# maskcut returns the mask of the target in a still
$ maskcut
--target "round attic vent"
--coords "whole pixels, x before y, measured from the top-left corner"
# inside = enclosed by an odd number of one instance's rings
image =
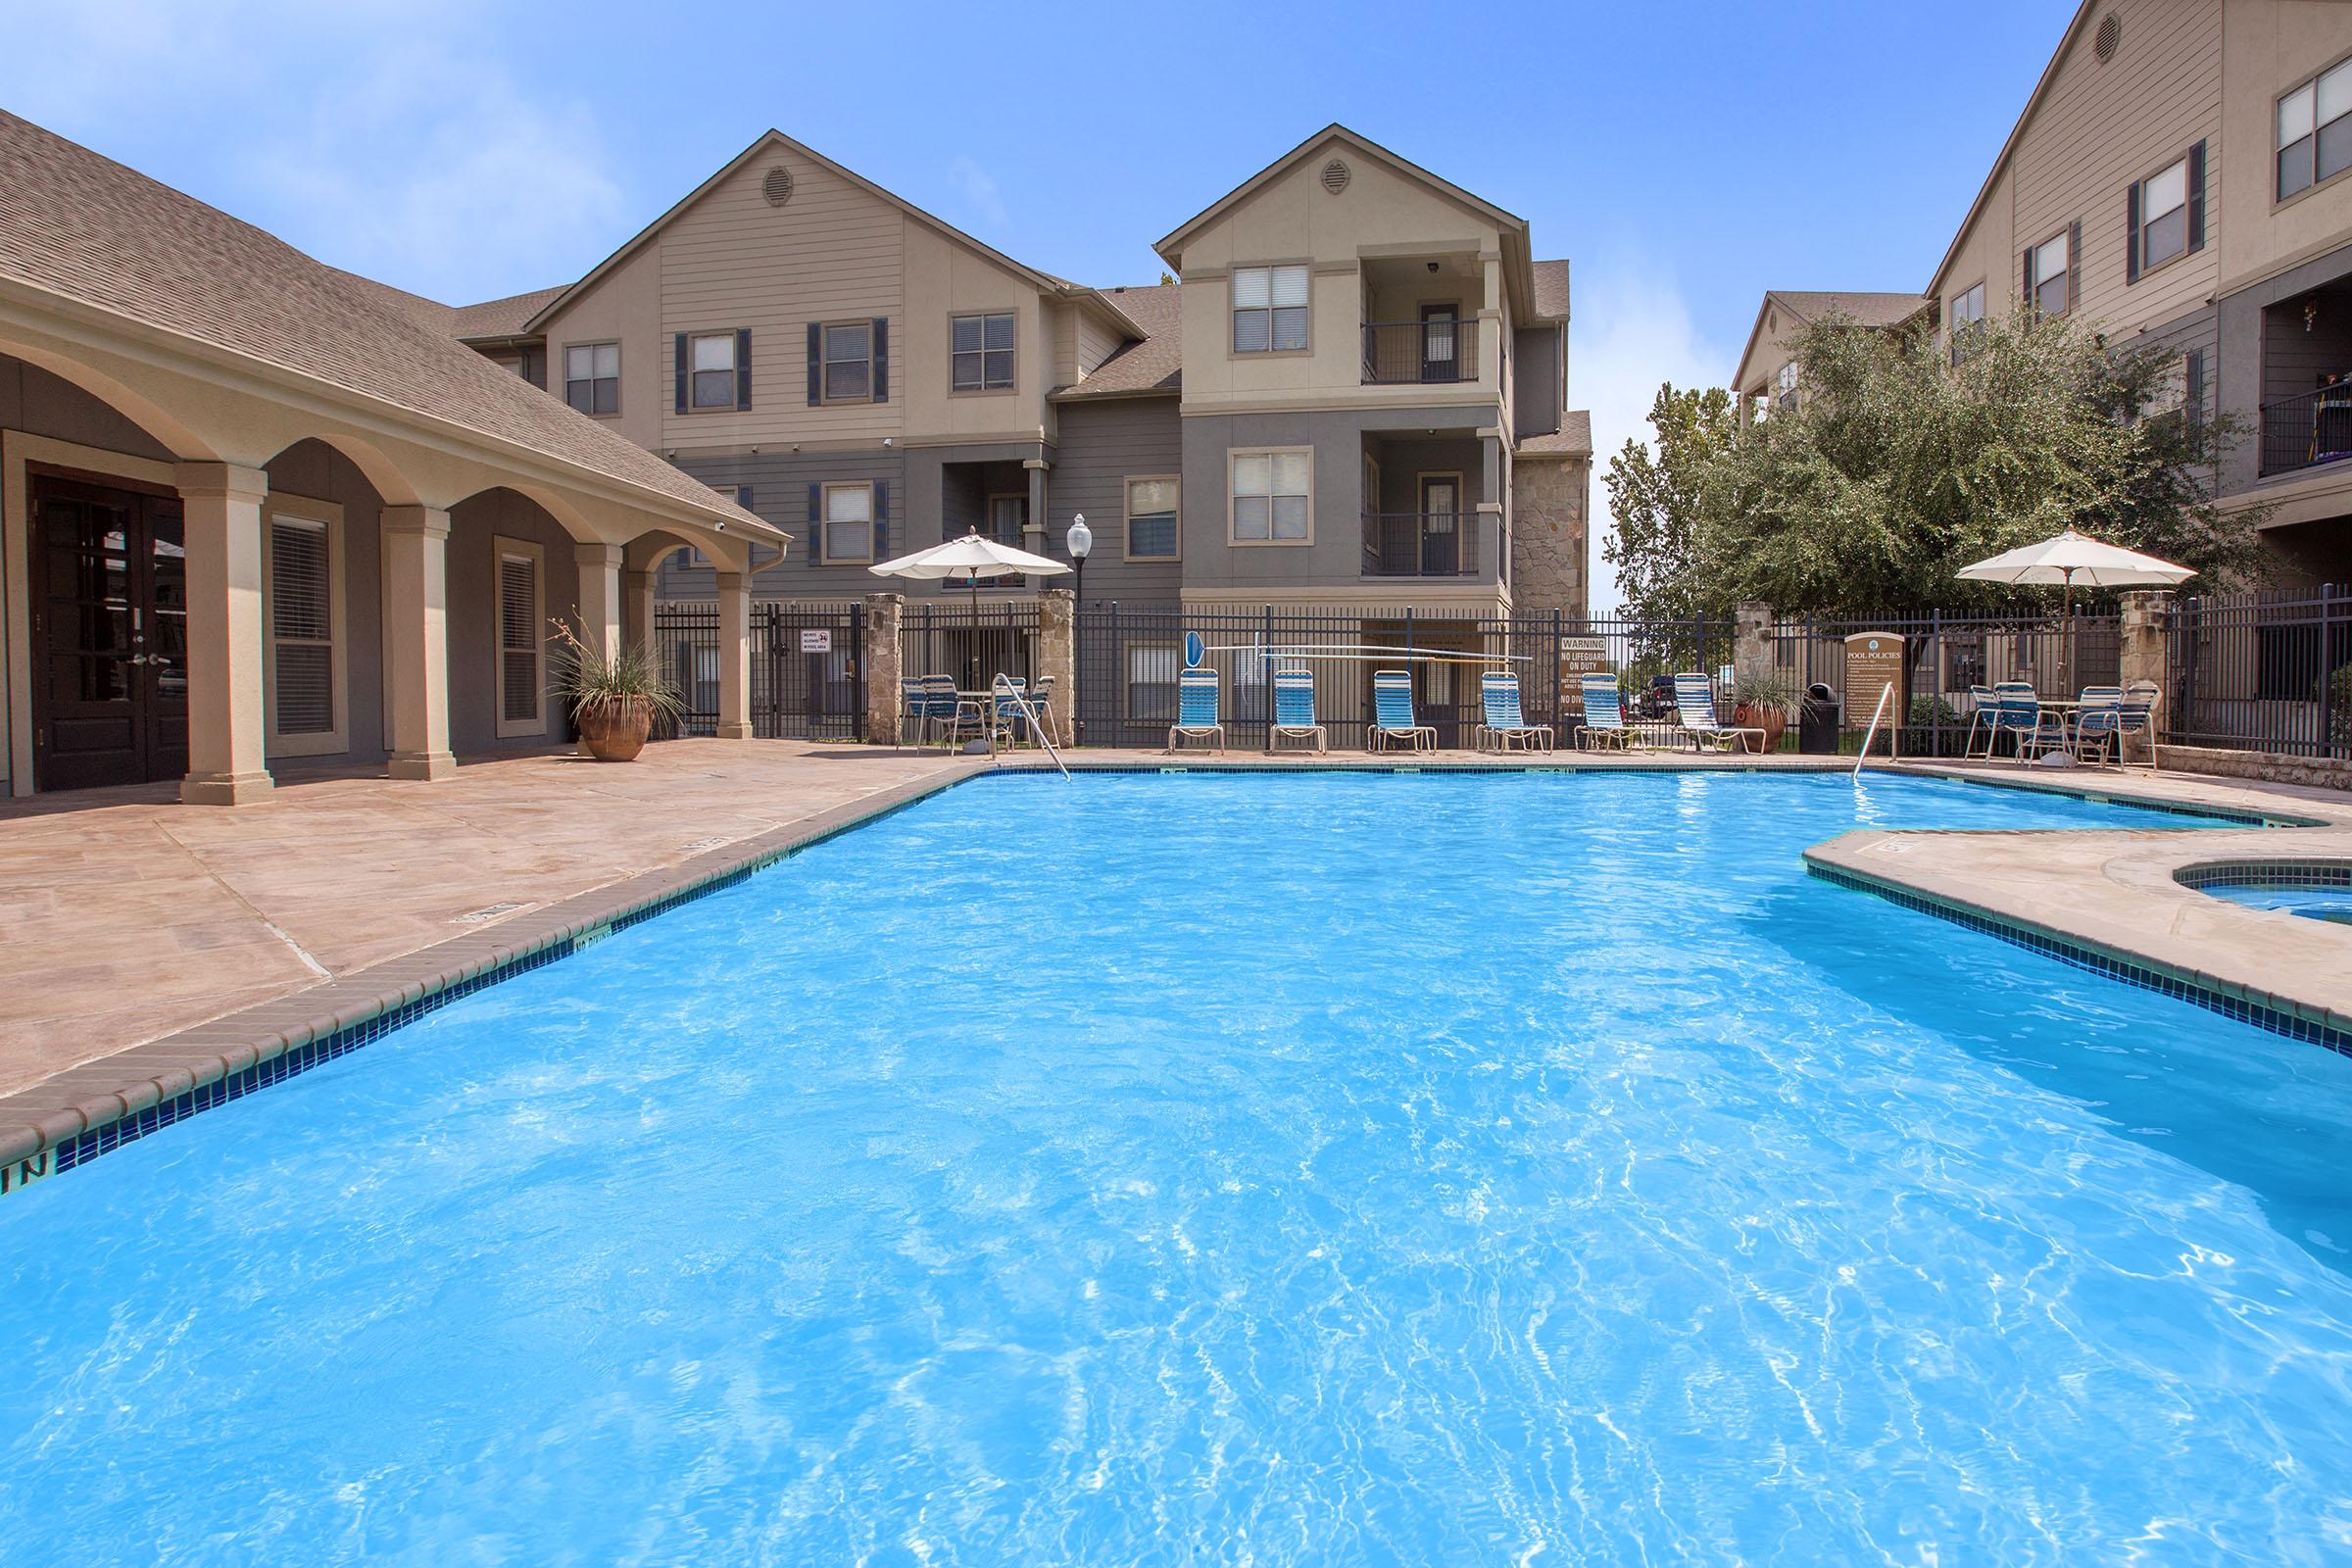
[[[1351,176],[1349,167],[1342,160],[1334,158],[1325,165],[1321,172],[1320,181],[1327,192],[1336,196],[1346,189]]]
[[[765,200],[771,206],[781,207],[791,200],[794,189],[794,181],[790,171],[780,165],[770,169],[764,176],[762,189]]]
[[[2112,60],[2120,44],[2122,24],[2119,17],[2110,11],[2098,25],[2094,38],[2094,55],[2102,63]]]

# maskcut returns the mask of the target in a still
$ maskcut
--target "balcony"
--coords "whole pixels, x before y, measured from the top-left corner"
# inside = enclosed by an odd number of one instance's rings
[[[2260,409],[2261,444],[2261,473],[2267,476],[2352,459],[2352,384],[2336,384],[2263,404]]]
[[[1363,576],[1386,578],[1460,578],[1478,575],[1478,535],[1481,518],[1477,513],[1366,513],[1363,517]]]
[[[1362,385],[1412,384],[1451,384],[1479,380],[1480,321],[1449,317],[1431,317],[1417,321],[1366,322],[1362,329]]]

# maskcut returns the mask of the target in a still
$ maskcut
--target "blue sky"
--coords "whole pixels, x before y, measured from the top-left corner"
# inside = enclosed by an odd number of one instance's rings
[[[0,104],[274,232],[324,260],[455,304],[572,279],[772,124],[1036,267],[1103,285],[1157,277],[1151,241],[1334,119],[1531,220],[1539,255],[1575,263],[1572,399],[1591,408],[1603,454],[1636,434],[1656,383],[1727,379],[1765,288],[1923,287],[2073,11],[2072,0],[1981,0],[1956,40],[1951,11],[1885,0],[1498,6],[1491,35],[1431,24],[1429,5],[1184,4],[1073,11],[1013,5],[515,4],[496,0],[0,0]]]

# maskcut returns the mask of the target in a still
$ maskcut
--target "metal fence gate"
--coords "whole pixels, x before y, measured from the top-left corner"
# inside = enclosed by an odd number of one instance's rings
[[[1039,608],[1036,601],[966,604],[944,599],[906,606],[901,618],[902,676],[912,678],[947,673],[961,691],[986,691],[999,673],[1026,680],[1034,679],[1038,663]]]
[[[754,731],[759,738],[863,739],[862,666],[864,611],[861,603],[837,604],[756,600],[751,612],[751,707]],[[707,601],[664,601],[655,608],[655,652],[662,669],[679,689],[685,710],[669,733],[708,736],[715,732],[719,707],[720,663],[717,604]]]
[[[2173,744],[2254,751],[2309,758],[2352,759],[2352,592],[2336,584],[2240,595],[2192,597],[2172,606],[2167,626],[2168,677],[2174,701],[2162,718],[2167,740]]]

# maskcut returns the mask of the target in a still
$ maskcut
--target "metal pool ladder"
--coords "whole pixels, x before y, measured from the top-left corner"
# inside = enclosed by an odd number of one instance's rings
[[[1020,688],[1012,686],[1008,677],[1000,671],[993,679],[992,694],[999,703],[1009,698],[1016,710],[1027,719],[1029,728],[1054,761],[1066,781],[1071,776],[1053,742],[1047,735],[1025,694]],[[992,726],[991,733],[992,753],[994,748],[994,730]]]
[[[1893,684],[1889,682],[1884,686],[1855,764],[1853,777],[1858,780],[1861,775],[1864,761],[1867,758],[1871,742],[1875,737],[1880,722],[1894,692]]]

